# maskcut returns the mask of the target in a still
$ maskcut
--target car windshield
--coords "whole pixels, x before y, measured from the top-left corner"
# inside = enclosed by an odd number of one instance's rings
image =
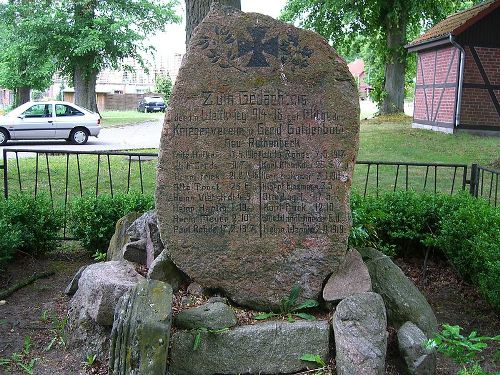
[[[146,97],[144,100],[147,102],[153,102],[162,103],[164,102],[163,98],[159,97]]]

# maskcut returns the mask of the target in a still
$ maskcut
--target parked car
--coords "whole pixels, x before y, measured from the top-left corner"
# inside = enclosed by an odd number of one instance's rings
[[[163,98],[158,96],[155,96],[151,97],[145,97],[139,102],[137,110],[140,112],[148,113],[149,112],[164,112],[166,108],[166,105]]]
[[[51,139],[64,139],[75,144],[82,145],[86,143],[89,136],[93,136],[97,137],[101,129],[100,122],[100,115],[78,106],[72,103],[59,101],[47,101],[45,102],[28,102],[14,109],[4,116],[0,116],[0,146],[6,144],[8,140],[28,140]]]

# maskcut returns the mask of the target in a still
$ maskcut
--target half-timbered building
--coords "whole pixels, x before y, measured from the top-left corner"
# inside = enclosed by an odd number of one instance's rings
[[[425,128],[450,133],[455,133],[461,131],[500,136],[500,0],[482,2],[467,10],[453,14],[433,27],[406,46],[410,52],[417,52],[417,68],[414,104],[413,127]]]

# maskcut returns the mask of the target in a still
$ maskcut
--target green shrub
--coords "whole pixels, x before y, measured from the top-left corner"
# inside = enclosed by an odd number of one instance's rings
[[[128,194],[120,193],[112,197],[108,194],[103,194],[96,197],[92,195],[88,195],[77,199],[72,202],[70,207],[68,227],[70,231],[82,244],[87,250],[93,253],[107,249],[110,240],[114,232],[116,223],[120,218],[131,212],[144,212],[154,208],[154,201],[152,196],[132,193]]]
[[[483,200],[474,198],[466,193],[453,196],[428,194],[402,191],[384,194],[377,198],[373,197],[364,198],[354,195],[351,201],[353,213],[353,227],[350,239],[351,246],[360,246],[367,245],[376,247],[388,255],[404,255],[410,253],[414,255],[422,255],[425,249],[432,248],[442,253],[463,278],[474,283],[489,302],[496,308],[500,308],[500,208],[493,207]]]
[[[30,195],[19,194],[21,195],[12,196],[7,199],[0,199],[0,221],[5,222],[11,233],[10,237],[17,243],[16,249],[35,255],[43,253],[53,249],[57,244],[57,239],[63,224],[63,213],[58,209],[54,209],[49,198],[44,195],[40,195],[36,198]],[[16,240],[17,236],[15,233],[19,233],[20,239]]]
[[[4,220],[0,218],[0,244],[1,242],[0,251],[0,269],[13,257],[18,248],[20,248],[22,243],[21,238],[21,234],[20,230]]]

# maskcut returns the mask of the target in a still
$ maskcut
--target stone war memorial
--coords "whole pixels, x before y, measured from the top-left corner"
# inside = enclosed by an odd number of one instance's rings
[[[372,248],[348,249],[348,240],[351,228],[350,192],[359,139],[359,100],[356,86],[345,62],[320,35],[265,16],[215,4],[192,36],[175,85],[163,127],[157,173],[156,210],[145,213],[131,213],[118,221],[108,252],[108,261],[81,268],[65,292],[72,296],[69,314],[70,344],[97,350],[100,357],[109,356],[109,374],[197,375],[234,374],[300,374],[319,367],[324,374],[364,375],[385,374],[389,325],[397,332],[401,373],[434,374],[435,354],[422,345],[437,329],[436,319],[426,299],[389,258]]]

